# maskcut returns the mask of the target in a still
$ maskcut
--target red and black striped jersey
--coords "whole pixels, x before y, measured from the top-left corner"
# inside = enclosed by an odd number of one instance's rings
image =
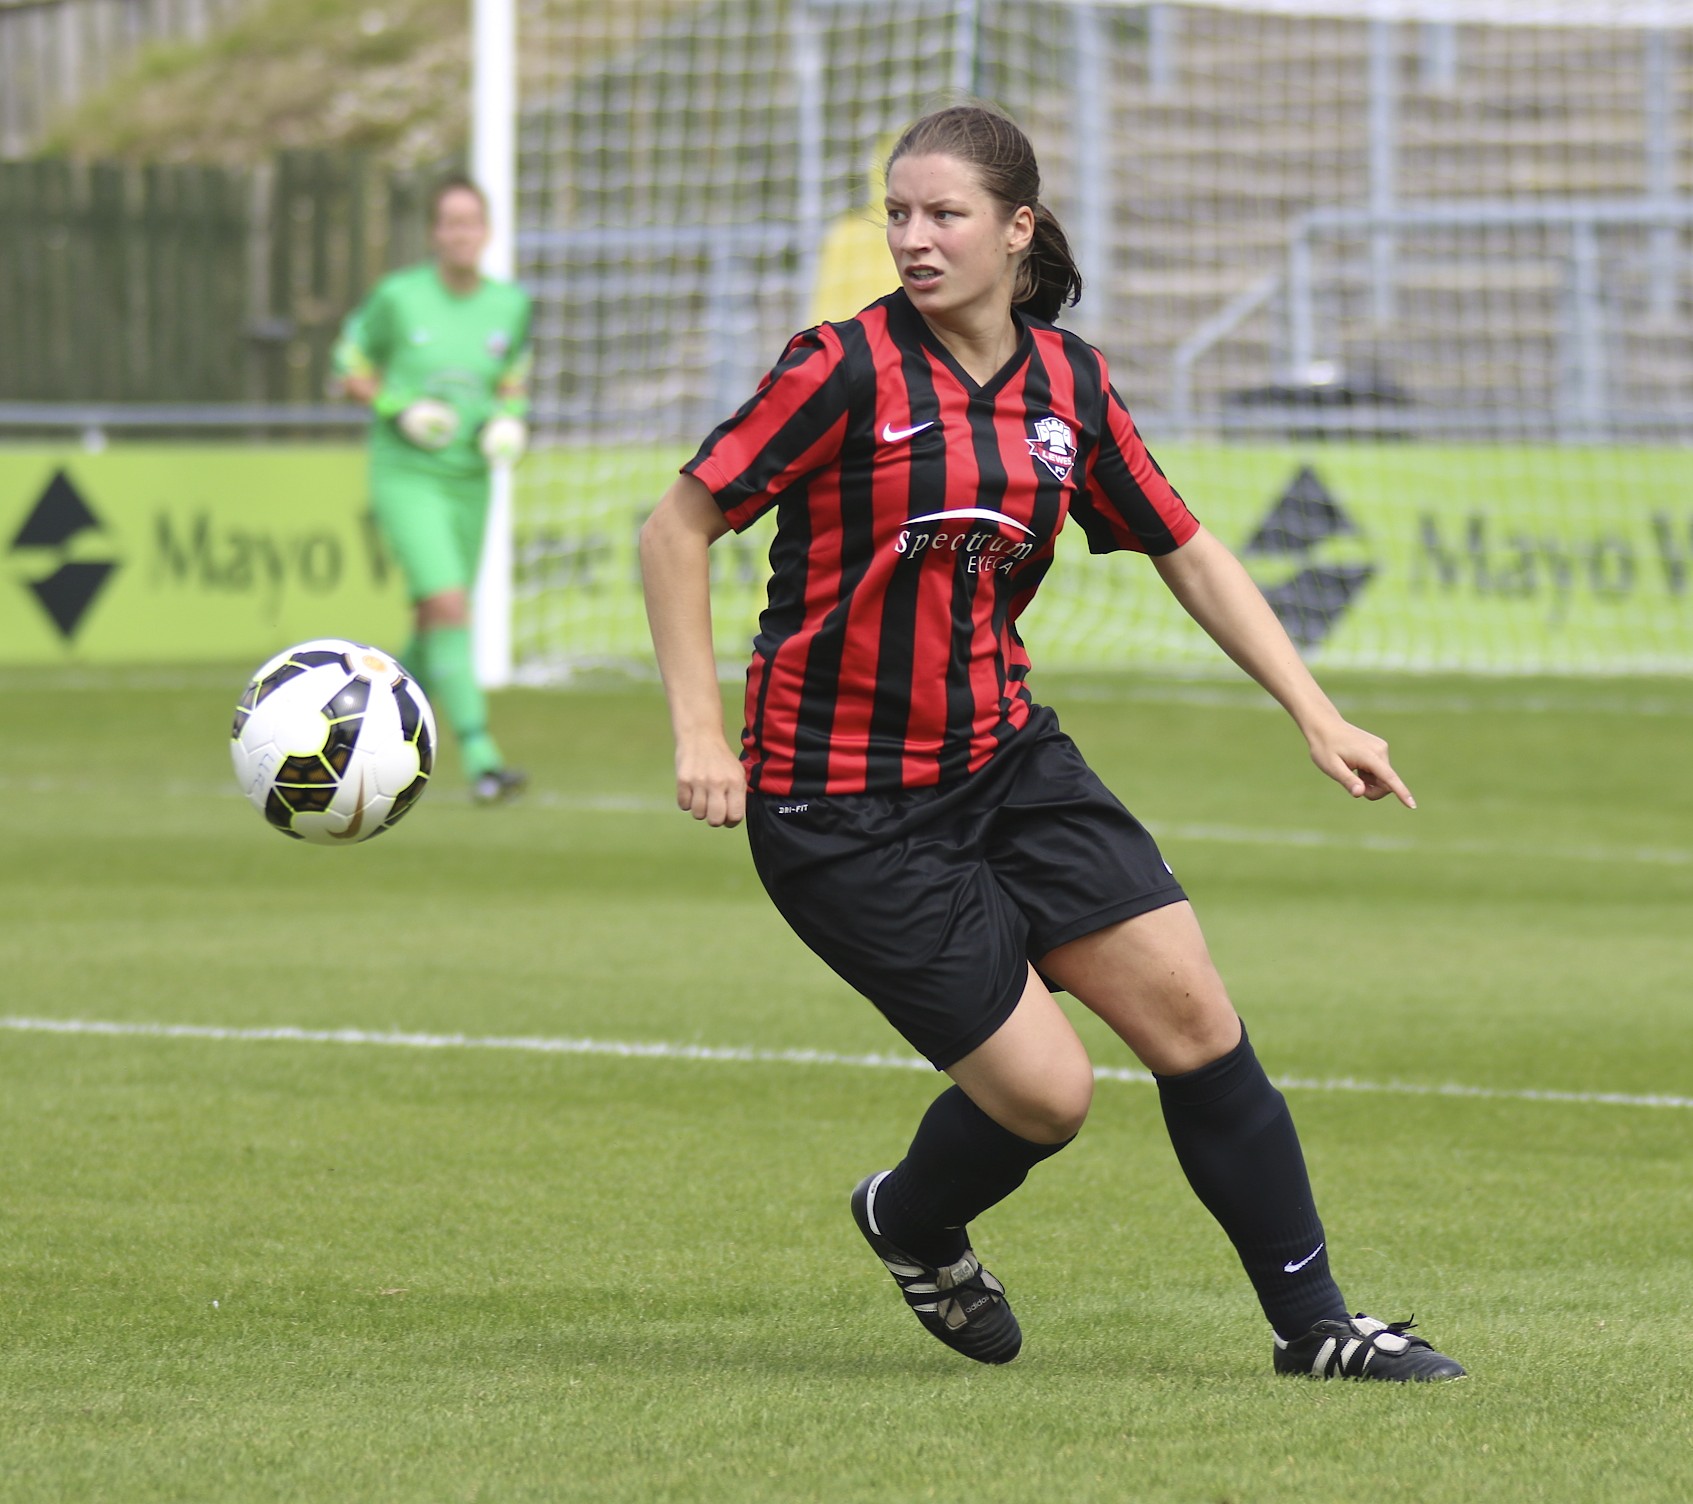
[[[1050,567],[1057,535],[1073,513],[1095,553],[1126,549],[1161,555],[1187,542],[1199,525],[1147,452],[1097,350],[1069,331],[1019,314],[1020,341],[1014,357],[985,386],[975,383],[899,290],[847,320],[797,334],[751,400],[713,432],[683,469],[707,485],[733,529],[742,530],[773,505],[778,509],[768,592],[748,673],[743,753],[752,790],[765,793],[842,794],[930,786],[976,772],[1029,717],[1028,658],[1014,625]]]

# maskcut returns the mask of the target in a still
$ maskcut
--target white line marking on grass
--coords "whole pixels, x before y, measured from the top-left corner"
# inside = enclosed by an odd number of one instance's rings
[[[933,1071],[925,1060],[909,1056],[876,1053],[846,1054],[828,1051],[697,1045],[660,1041],[624,1041],[542,1036],[476,1036],[353,1029],[316,1030],[287,1026],[261,1028],[0,1016],[0,1029],[17,1032],[85,1036],[207,1040],[224,1042],[332,1044],[414,1049],[475,1050],[737,1064],[815,1065],[876,1070]],[[1464,1085],[1366,1081],[1349,1078],[1280,1077],[1277,1084],[1288,1090],[1693,1110],[1693,1096],[1491,1088]],[[1155,1078],[1141,1070],[1095,1066],[1096,1080],[1151,1086]]]
[[[350,1029],[317,1030],[286,1026],[256,1028],[210,1025],[135,1023],[79,1019],[53,1019],[0,1016],[0,1028],[17,1032],[238,1042],[362,1045],[413,1049],[476,1050],[754,1064],[816,1064],[875,1069],[933,1070],[926,1061],[913,1057],[877,1054],[852,1055],[810,1050],[766,1050],[746,1047],[693,1045],[664,1041],[622,1041],[540,1036],[478,1036]]]

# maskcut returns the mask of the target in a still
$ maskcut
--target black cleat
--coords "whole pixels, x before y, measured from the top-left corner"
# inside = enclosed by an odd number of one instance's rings
[[[528,784],[527,775],[521,770],[513,768],[499,768],[480,774],[472,783],[471,796],[475,803],[489,805],[505,802],[516,798]]]
[[[1385,1323],[1360,1313],[1351,1318],[1319,1320],[1306,1334],[1290,1342],[1276,1336],[1273,1356],[1274,1370],[1279,1374],[1300,1374],[1323,1379],[1336,1378],[1382,1380],[1394,1382],[1451,1380],[1467,1376],[1465,1368],[1436,1350],[1424,1339],[1408,1335],[1414,1321]]]
[[[1016,1357],[1021,1347],[1021,1331],[999,1281],[983,1268],[970,1248],[955,1264],[942,1268],[924,1265],[881,1235],[874,1217],[874,1193],[889,1170],[865,1178],[851,1196],[851,1213],[863,1236],[891,1274],[921,1325],[942,1343],[981,1363],[1004,1364]]]

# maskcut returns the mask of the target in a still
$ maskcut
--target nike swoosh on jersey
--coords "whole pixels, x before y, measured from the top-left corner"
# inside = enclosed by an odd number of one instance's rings
[[[968,518],[1001,522],[1034,537],[1034,530],[1016,519],[998,511],[986,508],[972,507],[944,510],[907,519],[907,525],[931,521],[962,518]]]
[[[895,429],[891,423],[885,423],[881,436],[884,442],[894,444],[902,442],[934,426],[937,420],[930,420],[907,428]]]

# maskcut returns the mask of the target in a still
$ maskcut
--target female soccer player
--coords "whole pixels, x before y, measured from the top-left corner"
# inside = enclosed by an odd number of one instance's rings
[[[490,497],[490,464],[516,464],[526,445],[529,300],[521,288],[483,276],[479,264],[489,236],[486,198],[474,182],[455,176],[438,187],[431,200],[432,261],[391,273],[346,320],[334,360],[345,394],[372,407],[370,476],[373,511],[389,548],[401,566],[415,610],[415,635],[402,656],[453,728],[475,800],[494,804],[521,791],[525,775],[507,766],[488,730],[485,700],[474,674],[468,606],[481,552]]]
[[[955,1083],[926,1112],[904,1160],[855,1189],[851,1214],[928,1332],[978,1362],[1010,1361],[1022,1340],[1003,1288],[973,1254],[967,1226],[1076,1135],[1090,1106],[1093,1068],[1052,992],[1065,988],[1102,1017],[1154,1074],[1180,1166],[1234,1244],[1273,1329],[1275,1371],[1390,1380],[1459,1378],[1465,1370],[1398,1324],[1352,1314],[1333,1279],[1292,1116],[1255,1057],[1183,893],[1147,832],[1105,788],[1026,685],[1029,662],[1014,623],[1041,583],[1067,515],[1078,520],[1093,550],[1147,552],[1179,602],[1294,718],[1318,767],[1356,797],[1413,801],[1380,739],[1346,722],[1321,692],[1243,567],[1194,518],[1146,452],[1098,351],[1050,322],[1081,289],[1062,229],[1042,203],[1033,149],[1013,122],[982,106],[957,106],[919,119],[891,151],[886,236],[901,285],[853,319],[800,333],[753,397],[705,441],[642,530],[648,612],[674,724],[678,804],[714,827],[748,821],[753,860],[772,899],[799,935]],[[768,602],[753,649],[740,757],[725,740],[710,631],[707,547],[777,507]]]

